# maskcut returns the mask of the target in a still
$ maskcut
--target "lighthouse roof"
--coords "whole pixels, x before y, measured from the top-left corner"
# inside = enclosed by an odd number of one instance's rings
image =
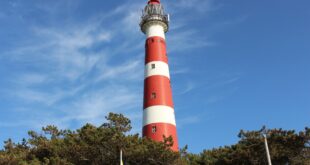
[[[148,4],[160,4],[160,0],[149,0]]]

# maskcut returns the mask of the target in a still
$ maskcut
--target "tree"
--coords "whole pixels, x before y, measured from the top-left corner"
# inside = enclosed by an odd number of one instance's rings
[[[241,130],[238,136],[239,136],[240,140],[237,144],[230,146],[221,147],[217,149],[208,150],[204,150],[201,154],[195,155],[191,155],[193,154],[187,156],[188,164],[193,164],[205,165],[209,164],[222,165],[263,165],[267,164],[266,153],[264,146],[264,141],[262,135],[262,130],[254,131],[245,131]],[[297,133],[293,130],[272,129],[267,131],[268,135],[268,141],[272,162],[274,164],[280,165],[293,164],[304,165],[309,164],[310,160],[310,152],[309,143],[310,135],[310,131],[307,127],[304,131]]]
[[[87,164],[100,165],[104,164],[108,165],[113,164],[118,164],[119,160],[119,152],[122,148],[124,155],[124,163],[127,165],[133,164],[137,165],[142,164],[158,165],[175,164],[179,158],[179,153],[174,152],[169,149],[172,143],[172,138],[170,137],[166,138],[164,143],[156,142],[146,138],[141,138],[138,134],[132,135],[126,135],[131,129],[131,123],[129,119],[120,114],[111,113],[106,117],[107,122],[98,127],[88,124],[79,129],[74,131],[68,130],[58,130],[58,128],[54,126],[49,126],[42,128],[42,133],[38,133],[33,131],[29,131],[30,139],[22,141],[22,144],[16,144],[9,140],[5,142],[5,149],[0,152],[0,164],[69,164],[67,165],[74,164],[80,165]]]
[[[262,134],[262,130],[254,131],[245,131],[241,130],[237,137],[241,138],[237,144],[208,150],[204,150],[199,154],[187,153],[187,145],[178,152],[171,151],[170,148],[174,140],[170,137],[165,138],[164,142],[155,142],[146,138],[142,138],[137,134],[129,134],[131,127],[131,121],[121,114],[111,113],[106,117],[107,121],[98,127],[88,124],[76,130],[60,130],[55,126],[42,127],[42,132],[28,131],[29,138],[21,140],[21,143],[15,143],[10,139],[5,142],[3,150],[0,150],[0,165],[52,165],[56,164],[67,165],[107,165],[119,163],[119,153],[122,148],[124,161],[124,165],[223,165],[263,165],[267,164],[266,155]],[[268,130],[268,140],[271,157],[273,164],[280,165],[305,165],[310,164],[310,129],[305,128],[305,130],[297,133],[293,130],[272,129]]]

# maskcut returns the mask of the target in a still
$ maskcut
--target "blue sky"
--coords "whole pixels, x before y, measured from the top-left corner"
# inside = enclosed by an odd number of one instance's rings
[[[237,143],[237,135],[240,129],[253,130],[258,129],[265,125],[270,128],[280,128],[301,130],[310,124],[310,75],[310,45],[310,2],[306,0],[295,1],[291,0],[276,1],[264,0],[241,1],[215,0],[162,0],[171,17],[171,29],[167,35],[169,59],[180,146],[189,145],[189,151],[196,152],[215,147]],[[144,36],[139,30],[138,24],[141,11],[146,2],[142,0],[103,1],[95,0],[27,0],[1,0],[0,6],[0,142],[12,137],[16,142],[27,136],[27,130],[39,130],[42,126],[53,124],[61,128],[78,128],[88,122],[98,125],[104,122],[104,117],[108,112],[125,113],[133,122],[133,133],[140,133],[142,125],[142,104],[144,57]]]

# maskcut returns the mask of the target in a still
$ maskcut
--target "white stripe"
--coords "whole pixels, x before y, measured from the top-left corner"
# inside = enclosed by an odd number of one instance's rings
[[[165,39],[165,35],[164,28],[162,25],[156,24],[150,24],[152,25],[148,25],[150,26],[146,28],[146,34],[147,38],[156,36],[163,37],[161,38]]]
[[[176,125],[175,118],[174,109],[170,107],[166,106],[152,106],[145,109],[144,108],[143,115],[143,126],[145,126],[154,123],[166,123],[174,125]]]
[[[170,80],[169,68],[168,64],[164,62],[160,61],[152,61],[154,62],[150,62],[145,65],[145,78],[155,75],[161,75],[169,78]],[[154,67],[156,68],[153,68]]]

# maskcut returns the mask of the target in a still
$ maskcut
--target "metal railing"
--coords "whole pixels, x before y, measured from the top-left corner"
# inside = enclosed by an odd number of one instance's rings
[[[150,4],[146,6],[142,12],[141,20],[140,25],[142,30],[145,23],[147,23],[153,21],[159,21],[163,23],[164,23],[167,28],[165,29],[168,29],[168,25],[170,20],[168,19],[170,19],[168,14],[165,14],[163,6],[160,4]]]
[[[153,14],[151,15],[146,15],[141,17],[141,21],[140,25],[142,25],[146,22],[151,21],[161,21],[167,24],[169,23],[169,15],[163,15]]]

